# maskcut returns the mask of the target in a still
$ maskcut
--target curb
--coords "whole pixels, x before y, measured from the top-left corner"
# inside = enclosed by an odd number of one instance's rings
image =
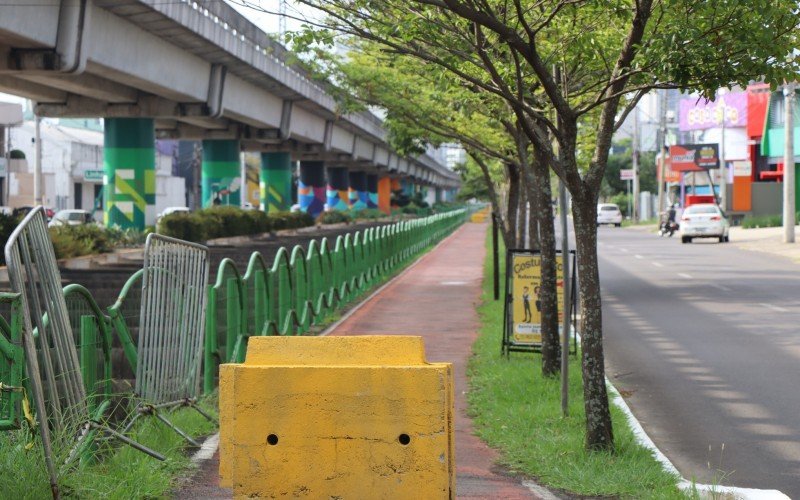
[[[711,494],[715,499],[717,495],[729,495],[737,499],[746,500],[792,500],[779,490],[771,489],[756,489],[717,485],[711,485],[695,483],[684,478],[672,463],[655,444],[645,431],[611,381],[606,376],[606,383],[609,391],[613,396],[613,402],[625,415],[638,443],[651,451],[655,459],[669,472],[679,477],[678,488],[683,491]]]

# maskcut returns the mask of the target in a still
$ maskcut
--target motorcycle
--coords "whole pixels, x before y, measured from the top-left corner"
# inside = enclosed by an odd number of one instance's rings
[[[673,220],[670,222],[668,213],[661,213],[661,218],[659,226],[659,236],[663,237],[665,236],[672,237],[674,233],[679,230],[679,224]]]

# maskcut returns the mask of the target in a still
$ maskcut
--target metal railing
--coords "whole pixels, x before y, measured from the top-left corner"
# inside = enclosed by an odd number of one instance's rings
[[[41,208],[32,211],[11,237],[5,251],[14,294],[0,293],[0,303],[7,311],[8,319],[0,318],[0,430],[18,429],[24,419],[34,426],[34,418],[25,410],[26,394],[22,362],[27,363],[28,391],[33,395],[51,483],[56,489],[59,469],[77,459],[91,458],[93,438],[100,431],[157,458],[165,458],[124,436],[131,422],[119,433],[101,422],[114,396],[112,343],[117,340],[124,354],[118,361],[130,364],[130,373],[135,374],[135,395],[153,411],[171,405],[170,401],[194,401],[201,369],[204,393],[214,390],[219,363],[244,362],[249,337],[260,335],[301,335],[328,320],[343,304],[352,301],[395,272],[424,249],[445,237],[465,221],[469,213],[460,210],[373,228],[339,237],[331,244],[327,238],[311,241],[307,247],[280,248],[270,267],[259,252],[253,253],[243,276],[230,258],[221,261],[212,284],[208,284],[207,256],[176,254],[176,246],[188,251],[203,247],[152,234],[147,243],[157,240],[166,249],[155,262],[147,250],[144,268],[130,276],[113,305],[103,312],[85,287],[73,283],[63,288]],[[50,431],[76,439],[64,464],[55,464]]]

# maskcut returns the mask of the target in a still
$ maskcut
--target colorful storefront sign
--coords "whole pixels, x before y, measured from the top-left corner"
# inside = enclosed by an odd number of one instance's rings
[[[679,103],[679,127],[681,131],[702,130],[712,128],[721,128],[723,121],[723,115],[725,127],[746,127],[748,114],[748,100],[746,92],[733,92],[718,96],[714,102],[703,99],[691,98],[681,99]]]

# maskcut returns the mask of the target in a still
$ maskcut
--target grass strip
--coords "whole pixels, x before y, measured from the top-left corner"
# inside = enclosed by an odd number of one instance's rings
[[[487,238],[487,257],[485,262],[482,302],[478,309],[481,323],[480,335],[473,347],[474,354],[469,364],[470,389],[468,399],[477,435],[490,445],[501,451],[501,462],[515,473],[535,478],[541,485],[578,495],[632,498],[688,498],[676,486],[678,477],[665,471],[649,450],[637,443],[624,414],[612,404],[612,418],[615,437],[614,453],[587,452],[585,448],[585,426],[580,365],[577,358],[570,357],[569,382],[569,417],[561,418],[560,378],[546,379],[541,376],[541,358],[540,354],[514,353],[507,359],[500,355],[503,319],[503,302],[492,300],[491,240]],[[505,268],[504,249],[501,249],[501,270]]]
[[[63,498],[109,499],[158,498],[166,496],[177,484],[177,480],[190,474],[195,468],[183,438],[153,417],[140,418],[129,437],[165,455],[168,460],[161,462],[116,441],[99,442],[101,456],[100,460],[95,463],[76,467],[59,476],[59,487]],[[31,450],[25,450],[25,445],[30,439],[30,434],[25,430],[0,432],[0,492],[2,497],[19,500],[51,498],[50,487],[45,468],[41,442],[37,437]],[[216,431],[216,426],[208,421],[192,408],[182,408],[165,414],[170,421],[193,437],[209,435]],[[199,406],[212,415],[217,416],[217,396],[214,394],[201,400]],[[62,463],[69,449],[61,449],[56,452],[58,463]]]

